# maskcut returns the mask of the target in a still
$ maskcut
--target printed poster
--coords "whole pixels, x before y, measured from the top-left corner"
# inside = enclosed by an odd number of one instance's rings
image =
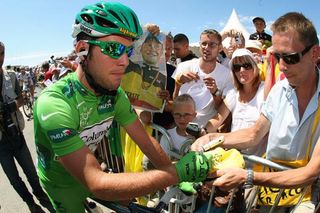
[[[164,105],[164,100],[158,97],[159,91],[166,89],[167,76],[166,75],[165,48],[165,34],[161,33],[156,36],[145,30],[144,33],[139,40],[135,42],[134,54],[130,57],[128,66],[121,82],[121,86],[125,91],[132,105],[136,108],[153,112],[162,112]]]

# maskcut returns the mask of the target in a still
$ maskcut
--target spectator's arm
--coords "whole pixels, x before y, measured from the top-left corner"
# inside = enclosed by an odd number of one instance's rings
[[[222,103],[218,109],[218,111],[217,115],[213,118],[209,120],[205,127],[208,133],[211,132],[217,132],[217,129],[222,125],[224,121],[230,113],[230,111],[227,107],[223,101]]]

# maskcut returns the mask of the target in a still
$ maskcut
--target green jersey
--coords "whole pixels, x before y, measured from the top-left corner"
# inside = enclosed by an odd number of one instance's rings
[[[69,154],[80,149],[84,146],[88,146],[93,152],[110,127],[114,118],[121,126],[125,126],[135,121],[137,117],[124,91],[119,87],[116,96],[97,96],[86,88],[78,79],[76,73],[72,73],[44,90],[36,102],[34,109],[34,121],[35,141],[37,149],[38,159],[38,171],[42,186],[47,184],[62,188],[69,187],[78,186],[79,182],[71,176],[59,162],[59,157]]]

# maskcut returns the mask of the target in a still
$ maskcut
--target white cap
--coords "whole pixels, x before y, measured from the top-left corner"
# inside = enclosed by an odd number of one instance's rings
[[[260,41],[256,40],[247,40],[245,44],[245,48],[252,48],[260,50],[262,50],[262,43]]]
[[[233,52],[232,57],[229,63],[229,67],[232,67],[232,63],[234,58],[237,57],[239,57],[247,55],[251,57],[253,61],[255,61],[254,56],[251,51],[248,51],[250,50],[243,48],[239,48],[241,49],[237,49]]]

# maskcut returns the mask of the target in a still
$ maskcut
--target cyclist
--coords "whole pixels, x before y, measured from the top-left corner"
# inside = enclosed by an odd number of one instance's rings
[[[81,10],[76,17],[73,34],[76,39],[75,50],[81,61],[75,72],[70,74],[44,90],[37,100],[34,111],[35,142],[37,147],[39,176],[41,184],[47,192],[57,212],[84,212],[83,202],[85,198],[91,195],[104,200],[119,200],[128,199],[150,193],[181,181],[201,181],[206,177],[210,164],[210,156],[193,152],[188,154],[176,164],[172,164],[155,139],[148,135],[133,110],[125,93],[119,86],[133,48],[133,41],[138,39],[142,32],[137,16],[131,9],[119,3],[99,2],[99,3],[87,6]],[[98,162],[92,153],[95,149],[110,127],[113,119],[123,126],[130,136],[147,156],[157,169],[143,173],[135,173],[109,174],[102,171]]]
[[[27,98],[27,92],[30,91],[31,97],[33,102],[34,96],[34,84],[31,76],[29,72],[27,72],[27,68],[25,67],[21,67],[20,69],[20,73],[18,75],[18,81],[20,82],[21,90],[22,88],[22,93],[24,100]]]

